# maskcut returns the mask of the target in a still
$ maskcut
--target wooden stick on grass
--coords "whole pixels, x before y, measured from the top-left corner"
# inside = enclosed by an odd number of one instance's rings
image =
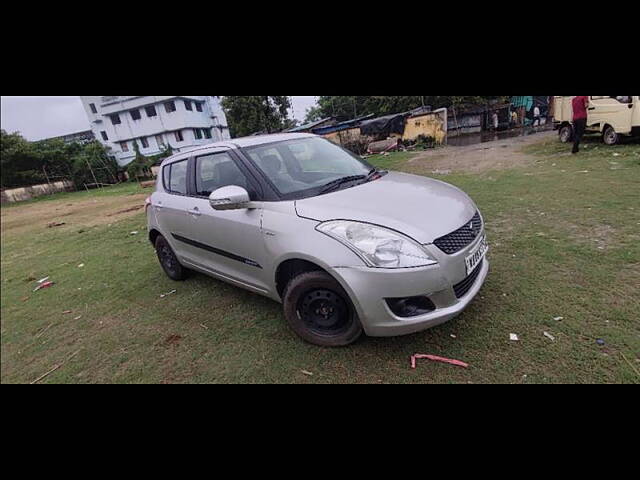
[[[62,363],[56,365],[51,369],[47,372],[36,379],[29,383],[34,384],[45,378],[47,376],[59,368],[65,363],[76,355],[81,351],[79,350],[78,350],[65,359]]]

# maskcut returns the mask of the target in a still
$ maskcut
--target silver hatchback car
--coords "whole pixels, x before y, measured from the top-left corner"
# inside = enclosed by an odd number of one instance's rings
[[[166,159],[162,164],[155,191],[147,200],[149,239],[154,246],[162,268],[174,280],[183,280],[192,269],[282,302],[286,321],[294,332],[307,341],[321,346],[338,346],[353,343],[363,332],[374,337],[408,334],[443,323],[459,314],[479,291],[488,273],[487,247],[482,216],[473,201],[459,189],[438,180],[401,173],[378,170],[359,157],[321,137],[309,134],[278,134],[243,138],[197,147]]]

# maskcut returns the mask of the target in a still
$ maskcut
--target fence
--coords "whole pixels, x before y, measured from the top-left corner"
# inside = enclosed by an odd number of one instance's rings
[[[68,180],[49,183],[3,190],[0,193],[0,203],[8,203],[28,200],[40,196],[66,191],[70,191],[74,190],[74,183]]]

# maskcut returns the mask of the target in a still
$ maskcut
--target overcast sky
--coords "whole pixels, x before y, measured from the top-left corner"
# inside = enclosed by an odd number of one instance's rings
[[[69,96],[1,96],[0,100],[1,104],[1,128],[8,132],[18,131],[27,139],[32,141],[90,129],[86,115],[79,97]],[[303,121],[306,109],[315,103],[315,96],[292,96],[293,109],[292,114],[295,119]]]

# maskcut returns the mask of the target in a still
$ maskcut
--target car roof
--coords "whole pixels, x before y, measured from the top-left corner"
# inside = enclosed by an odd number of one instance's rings
[[[204,153],[221,149],[229,149],[251,147],[283,141],[290,140],[317,137],[317,135],[306,133],[280,133],[274,134],[259,135],[237,138],[225,141],[214,142],[193,147],[182,151],[165,159],[162,163],[161,166],[190,157],[193,152],[198,151]]]

